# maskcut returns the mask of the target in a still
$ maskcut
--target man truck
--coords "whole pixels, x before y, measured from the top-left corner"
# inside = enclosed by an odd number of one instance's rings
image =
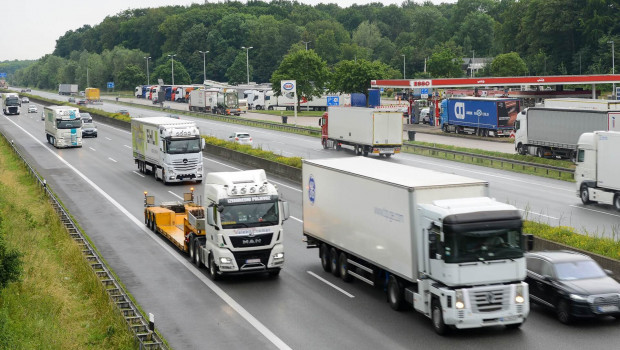
[[[80,114],[78,108],[65,106],[44,106],[45,130],[47,142],[57,148],[78,147],[82,147],[82,123]]]
[[[503,325],[509,328],[519,328],[529,314],[528,285],[524,282],[526,271],[522,235],[522,217],[515,207],[488,198],[488,182],[470,178],[366,158],[354,157],[317,160],[303,160],[303,234],[309,248],[319,248],[319,255],[323,269],[348,282],[355,279],[386,290],[388,303],[394,310],[402,310],[407,303],[430,319],[436,332],[443,335],[452,327],[461,329]]]
[[[325,149],[332,148],[340,150],[342,145],[352,146],[357,155],[366,156],[370,153],[388,157],[399,152],[402,146],[403,126],[403,114],[398,109],[354,107],[329,107],[328,112],[324,113],[318,124],[322,127],[321,143]]]
[[[163,203],[159,206],[153,206],[154,198],[145,195],[145,225],[166,237],[181,250],[189,254],[193,262],[199,267],[206,266],[212,279],[217,280],[223,275],[250,273],[267,273],[272,276],[277,276],[284,265],[283,223],[289,216],[288,204],[280,199],[276,187],[268,181],[263,169],[245,171],[209,173],[205,180],[205,207],[193,204],[193,194],[185,194],[186,203],[173,202]]]
[[[19,115],[21,108],[21,102],[17,93],[2,93],[2,103],[3,113],[6,115]]]
[[[620,168],[618,165],[618,155],[620,148],[620,132],[608,131],[596,131],[589,133],[584,133],[579,137],[576,164],[575,175],[577,194],[585,205],[594,202],[612,205],[620,212]]]
[[[519,114],[515,127],[515,150],[520,154],[524,155],[528,154],[540,157],[556,157],[570,159],[574,159],[576,153],[578,140],[583,133],[599,130],[613,130],[620,131],[620,111],[594,109],[594,108],[583,109],[547,107],[530,107]]]
[[[440,123],[441,129],[445,132],[449,132],[473,134],[480,136],[509,136],[513,130],[515,121],[521,108],[521,104],[519,100],[514,98],[489,98],[467,97],[445,99],[441,103]]]
[[[204,141],[200,135],[199,129],[194,122],[164,117],[150,117],[146,118],[135,118],[131,120],[133,155],[139,171],[146,174],[152,173],[157,180],[161,180],[164,184],[189,180],[199,183],[203,180],[202,150],[204,146]]]

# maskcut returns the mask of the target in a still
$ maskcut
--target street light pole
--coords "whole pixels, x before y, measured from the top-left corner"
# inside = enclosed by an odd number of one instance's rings
[[[301,42],[305,44],[305,48],[307,52],[308,49],[308,44],[312,41],[303,41]]]
[[[147,85],[150,85],[149,67],[149,61],[151,58],[150,56],[146,57],[145,55],[144,59],[146,60],[147,79]]]
[[[171,66],[172,72],[171,71],[172,80],[172,85],[174,85],[174,56],[175,58],[176,54],[171,54],[173,55],[168,55],[166,56],[171,57],[171,64],[172,68]]]
[[[471,76],[473,79],[474,75],[475,54],[475,50],[472,50],[472,63],[470,69],[471,67]]]
[[[203,85],[205,80],[206,82],[206,54],[210,52],[211,51],[199,51],[199,53],[203,54]]]
[[[615,58],[614,41],[612,40],[613,41],[609,41],[606,43],[611,43],[612,47],[612,74],[615,74]],[[617,99],[616,90],[616,85],[614,81],[613,85],[612,90],[613,88],[612,95],[615,99]]]
[[[406,79],[405,70],[405,56],[404,54],[400,55],[403,57],[403,79]]]
[[[241,48],[246,50],[246,65],[247,81],[248,86],[249,84],[249,50],[253,48],[253,47],[243,47]]]

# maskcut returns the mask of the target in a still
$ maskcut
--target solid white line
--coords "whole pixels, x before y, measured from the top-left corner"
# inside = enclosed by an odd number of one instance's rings
[[[551,218],[552,219],[559,220],[559,218],[554,217],[538,213],[530,211],[526,211],[522,209],[518,209],[519,211],[526,212],[529,214],[542,216],[543,217]]]
[[[108,159],[114,162],[118,162],[112,158],[108,157]]]
[[[144,233],[152,239],[184,266],[202,282],[223,300],[227,304],[279,349],[291,349],[290,347],[231,297],[226,293],[217,285],[203,274],[193,265],[182,257],[177,250],[171,247],[147,228],[145,226],[142,221],[135,217],[119,203],[86,176],[50,148],[46,147],[43,143],[19,125],[5,116],[4,117],[42,146],[90,185],[120,211]]]
[[[590,211],[598,213],[612,216],[620,218],[620,215],[609,213],[598,210],[582,207],[574,205],[570,205],[570,207],[571,207],[584,210]]]
[[[183,200],[183,197],[180,196],[171,191],[168,191],[169,193],[178,198],[182,200]]]
[[[289,218],[293,219],[301,223],[303,223],[303,220],[297,218],[292,216],[289,216]]]
[[[113,139],[106,137],[104,138],[110,141]]]
[[[326,280],[314,273],[310,271],[307,271],[307,273],[313,276],[326,284],[330,286],[349,297],[350,298],[354,298],[354,295],[353,295],[349,293],[337,286]]]
[[[144,175],[139,173],[140,172],[134,171],[132,172],[135,173],[135,174],[144,178],[145,176]]]
[[[92,151],[96,151],[94,148],[90,147],[88,148],[92,150]]]

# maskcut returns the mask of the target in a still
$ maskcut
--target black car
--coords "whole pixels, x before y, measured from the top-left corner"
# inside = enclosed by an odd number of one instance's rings
[[[571,251],[542,251],[526,253],[527,273],[526,281],[529,285],[530,300],[535,303],[540,304],[555,311],[560,322],[569,323],[576,318],[587,318],[611,316],[620,319],[620,283],[609,276],[612,272],[602,269],[590,256]]]

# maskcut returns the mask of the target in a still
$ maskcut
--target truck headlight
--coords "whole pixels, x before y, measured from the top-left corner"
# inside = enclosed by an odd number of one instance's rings
[[[463,291],[459,289],[454,291],[456,292],[456,295],[455,308],[458,309],[464,309],[465,306],[464,301]]]
[[[523,294],[523,285],[517,285],[516,288],[515,302],[519,304],[525,303],[524,302],[525,300]]]
[[[221,257],[219,258],[220,264],[232,264],[232,259],[228,257]]]
[[[284,253],[282,252],[281,252],[274,254],[273,257],[274,260],[280,260],[284,259]]]

